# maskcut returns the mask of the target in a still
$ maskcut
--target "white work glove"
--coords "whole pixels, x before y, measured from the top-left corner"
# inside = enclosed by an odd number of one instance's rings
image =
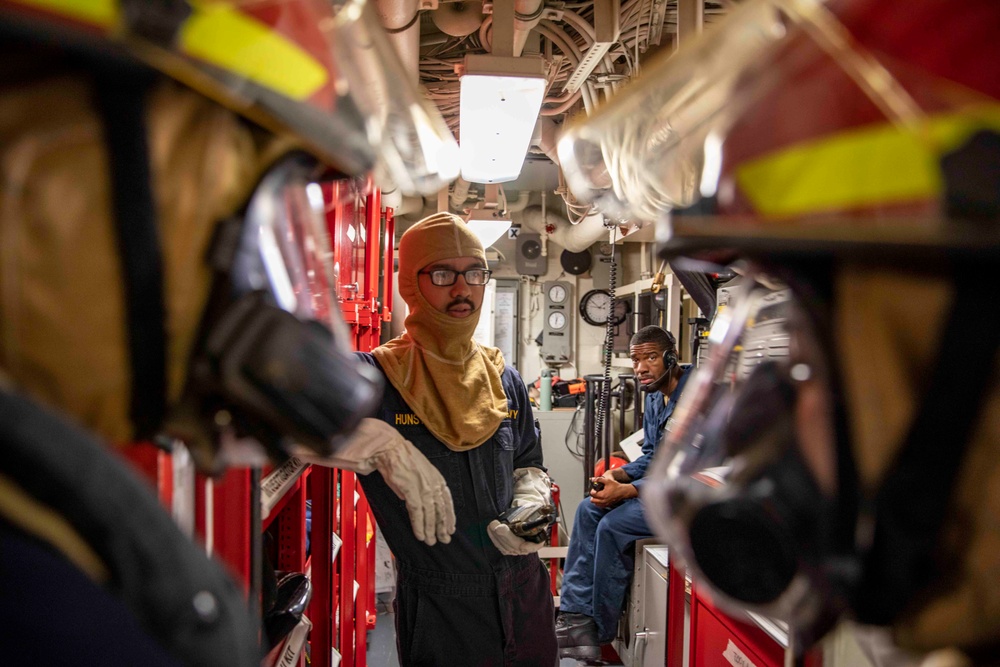
[[[551,483],[547,473],[537,468],[521,468],[514,471],[514,483],[512,507],[536,504],[541,505],[552,504]],[[488,526],[487,531],[492,542],[501,553],[508,556],[526,555],[538,552],[544,545],[524,539],[514,534],[509,526],[493,519]]]
[[[536,467],[515,469],[513,474],[514,478],[513,498],[510,506],[515,507],[534,504],[543,505],[552,505],[551,481],[547,473]]]
[[[332,456],[320,457],[301,448],[294,455],[308,463],[345,469],[364,475],[378,469],[387,484],[406,505],[415,537],[431,546],[438,541],[448,543],[457,526],[451,494],[443,477],[428,459],[394,428],[385,422],[375,418],[364,418],[349,439],[339,444],[337,450]]]
[[[488,534],[495,547],[504,555],[509,556],[527,555],[538,552],[544,545],[523,539],[512,532],[509,526],[493,519],[488,526]]]

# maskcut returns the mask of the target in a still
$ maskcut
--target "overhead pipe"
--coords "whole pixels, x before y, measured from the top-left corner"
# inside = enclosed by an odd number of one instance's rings
[[[574,67],[579,65],[582,55],[579,49],[559,26],[554,21],[542,20],[536,29],[539,33],[557,45],[569,59]],[[578,90],[584,103],[585,110],[588,117],[596,107],[592,85],[588,80]],[[565,103],[567,107],[572,105]]]
[[[527,41],[529,34],[541,20],[544,7],[544,0],[515,0],[514,47],[514,56],[520,56]]]
[[[543,107],[540,112],[540,116],[545,117],[550,117],[559,116],[565,113],[577,103],[583,96],[582,87],[566,98],[559,101],[559,106],[553,107]],[[557,100],[546,100],[546,103],[556,103]]]
[[[454,182],[449,202],[451,209],[461,212],[468,207],[466,205],[469,201],[471,187],[471,183],[459,177]],[[505,202],[506,212],[511,213],[523,211],[528,205],[531,192],[524,190],[518,192],[517,198],[512,202]]]
[[[521,221],[522,225],[539,234],[545,234],[546,224],[554,226],[554,231],[548,235],[548,240],[571,252],[582,252],[598,241],[607,238],[608,232],[604,224],[604,216],[598,212],[587,216],[578,224],[574,225],[564,217],[549,211],[544,214],[540,206],[529,206],[523,211]]]
[[[426,202],[424,198],[420,196],[403,196],[399,205],[395,210],[395,216],[402,216],[414,214],[421,214],[420,217],[423,217],[422,213],[426,207]]]
[[[452,193],[450,199],[450,205],[453,210],[460,211],[464,209],[466,200],[468,199],[471,183],[463,178],[459,177],[454,182]]]
[[[413,82],[419,82],[420,23],[419,18],[419,0],[376,0],[375,7],[382,25],[389,34],[390,39],[399,55],[405,69]]]
[[[482,2],[469,1],[469,2],[460,1],[449,3],[439,3],[438,8],[430,13],[433,23],[445,34],[455,37],[465,37],[479,30],[484,18]]]
[[[539,117],[536,125],[537,131],[537,140],[535,144],[554,164],[559,165],[557,150],[557,144],[558,134],[560,126],[548,117]]]
[[[507,202],[506,207],[506,211],[509,213],[521,212],[527,207],[530,197],[530,192],[526,190],[522,190],[518,192],[518,198],[513,202]]]
[[[515,0],[514,10],[515,16],[513,30],[513,56],[517,57],[521,56],[530,32],[539,24],[543,16],[544,0]],[[492,30],[493,16],[486,16],[479,28],[480,42],[492,50]]]
[[[541,257],[547,257],[547,243],[550,235],[549,230],[550,225],[547,216],[547,193],[546,189],[541,191],[540,223],[542,228],[541,239]]]

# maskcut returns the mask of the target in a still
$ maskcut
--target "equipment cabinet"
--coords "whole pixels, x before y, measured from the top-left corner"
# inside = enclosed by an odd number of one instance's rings
[[[126,457],[154,484],[160,497],[182,526],[188,526],[209,553],[223,562],[246,591],[251,605],[260,609],[261,575],[266,560],[276,570],[306,573],[312,585],[312,598],[303,621],[265,661],[283,667],[308,664],[314,667],[366,665],[366,636],[375,623],[375,524],[367,502],[353,472],[308,465],[294,458],[274,467],[231,469],[215,479],[195,474],[179,443],[173,454],[147,443],[130,447]],[[379,344],[382,324],[391,318],[394,219],[392,209],[382,211],[380,193],[369,181],[346,179],[322,184],[333,261],[338,270],[327,303],[338,305],[350,331],[352,348],[368,352]]]

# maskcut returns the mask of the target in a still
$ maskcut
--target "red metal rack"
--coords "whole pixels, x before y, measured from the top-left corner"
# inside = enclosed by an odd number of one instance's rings
[[[353,472],[305,465],[294,459],[274,469],[232,469],[216,479],[198,476],[194,485],[191,524],[207,550],[225,564],[255,602],[259,602],[263,533],[269,533],[275,546],[271,564],[278,570],[309,572],[314,592],[307,615],[312,625],[308,639],[309,665],[327,667],[337,662],[344,667],[360,667],[366,664],[367,631],[375,625],[375,524],[367,502]],[[380,193],[369,181],[347,179],[323,184],[328,229],[338,281],[330,288],[352,333],[353,348],[368,352],[379,344],[383,322],[391,321],[394,219],[391,208],[382,213]],[[171,453],[143,442],[125,449],[126,457],[154,484],[165,505],[173,510],[175,483]],[[311,507],[311,531],[307,531],[307,507]],[[297,664],[306,665],[304,651]]]
[[[316,479],[312,500],[314,553],[333,553],[335,533],[339,542],[336,558],[321,566],[315,557],[312,564],[314,595],[309,611],[315,623],[311,639],[311,664],[317,667],[327,667],[335,661],[333,649],[339,653],[341,665],[362,666],[366,664],[367,632],[375,623],[374,565],[375,559],[374,521],[366,499],[352,472],[339,470],[324,470]],[[380,192],[368,183],[344,180],[325,185],[324,193],[328,202],[327,217],[339,279],[336,288],[343,316],[353,333],[355,349],[369,352],[380,343],[381,323],[391,319],[392,261],[394,223],[391,209],[382,216]]]

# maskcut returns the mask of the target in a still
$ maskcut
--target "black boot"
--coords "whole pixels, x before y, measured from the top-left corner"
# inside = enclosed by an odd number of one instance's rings
[[[555,629],[559,648],[559,657],[583,660],[595,660],[601,657],[601,651],[598,641],[597,630],[595,622],[592,618],[583,614],[559,612],[556,619]]]

